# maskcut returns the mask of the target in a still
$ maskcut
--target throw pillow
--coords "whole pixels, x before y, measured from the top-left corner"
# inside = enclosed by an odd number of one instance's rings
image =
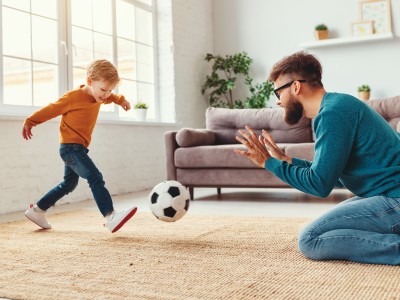
[[[179,146],[184,147],[190,147],[202,145],[213,145],[215,141],[215,134],[213,131],[205,129],[199,129],[183,128],[178,131],[176,135],[176,140]]]

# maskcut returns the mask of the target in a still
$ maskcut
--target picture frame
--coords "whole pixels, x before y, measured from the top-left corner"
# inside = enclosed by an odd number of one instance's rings
[[[368,20],[370,21],[364,21],[352,22],[351,25],[351,34],[354,36],[359,36],[370,35],[374,33],[374,31],[373,27],[374,21],[372,20]]]
[[[391,32],[391,4],[390,0],[359,0],[359,19],[363,21],[373,21],[373,33],[379,34],[382,33],[386,33]]]

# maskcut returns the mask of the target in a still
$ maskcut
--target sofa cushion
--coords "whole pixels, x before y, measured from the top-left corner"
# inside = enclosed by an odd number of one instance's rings
[[[254,129],[256,134],[260,134],[262,129],[267,130],[272,136],[277,143],[293,143],[312,142],[311,126],[310,119],[302,118],[298,124],[290,126],[284,122],[284,110],[280,108],[250,109],[231,109],[210,107],[206,111],[206,128],[214,131],[216,135],[216,144],[237,144],[236,135],[238,134],[237,130],[242,129],[247,125]]]
[[[235,153],[234,154],[234,149],[238,149],[245,150],[246,148],[240,144],[233,145],[232,143],[228,145],[223,145],[203,146],[184,148],[178,148],[175,152],[175,163],[176,167],[181,168],[242,168],[253,169],[260,168],[247,158]],[[284,151],[288,144],[277,144]]]
[[[176,140],[179,146],[182,147],[192,147],[202,145],[210,145],[214,144],[215,140],[215,134],[213,131],[205,129],[198,129],[182,128],[177,132],[176,136]]]
[[[400,120],[400,96],[396,96],[394,97],[378,99],[374,99],[367,101],[368,106],[369,105],[383,117],[389,124],[392,128],[396,129],[397,124]]]
[[[291,144],[286,147],[285,152],[288,156],[306,160],[311,162],[314,158],[314,151],[315,143],[301,143],[297,144]]]

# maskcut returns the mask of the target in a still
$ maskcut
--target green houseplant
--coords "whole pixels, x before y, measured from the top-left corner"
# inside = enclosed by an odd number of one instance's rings
[[[208,95],[210,105],[216,107],[227,107],[231,108],[238,107],[243,107],[243,104],[240,100],[234,101],[232,91],[236,86],[238,75],[247,76],[249,72],[249,68],[252,60],[245,52],[232,55],[227,55],[223,57],[219,55],[213,55],[209,53],[206,55],[205,60],[213,63],[211,75],[207,75],[206,79],[202,87],[202,94],[205,94],[207,90],[211,90]]]
[[[370,96],[370,92],[371,90],[369,85],[365,84],[364,84],[358,87],[358,93],[359,99],[363,100],[364,101],[369,100]]]
[[[147,110],[149,107],[147,104],[141,101],[137,101],[139,102],[135,103],[133,111],[134,111],[134,117],[136,121],[144,122],[146,120]]]
[[[272,83],[267,80],[267,81],[253,85],[252,81],[254,80],[251,77],[247,76],[246,79],[246,84],[249,88],[250,92],[250,96],[246,98],[245,107],[248,108],[262,108],[266,107],[268,101],[270,96],[273,92],[274,88]]]
[[[315,26],[315,38],[318,40],[328,39],[329,37],[329,31],[327,26],[326,25],[322,23]]]
[[[273,92],[273,84],[267,81],[261,83],[253,84],[253,80],[249,75],[250,67],[253,61],[246,52],[244,52],[231,55],[227,55],[224,57],[217,55],[207,54],[204,60],[213,62],[211,75],[207,75],[206,79],[202,87],[202,94],[206,94],[206,91],[210,91],[208,95],[210,105],[214,107],[243,108],[262,108],[266,106],[270,96]],[[239,99],[233,100],[233,91],[237,86],[237,80],[239,76],[244,77],[244,84],[248,87],[250,95],[246,99],[244,102]]]
[[[134,105],[134,109],[148,109],[148,105],[146,103],[139,101]]]

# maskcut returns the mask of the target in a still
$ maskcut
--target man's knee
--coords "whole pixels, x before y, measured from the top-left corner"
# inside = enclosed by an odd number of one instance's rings
[[[307,227],[299,234],[298,241],[298,248],[301,253],[306,257],[314,260],[318,260],[321,259],[318,255],[317,251],[316,250],[316,244],[317,240],[311,236],[311,234],[310,229],[309,231]]]

